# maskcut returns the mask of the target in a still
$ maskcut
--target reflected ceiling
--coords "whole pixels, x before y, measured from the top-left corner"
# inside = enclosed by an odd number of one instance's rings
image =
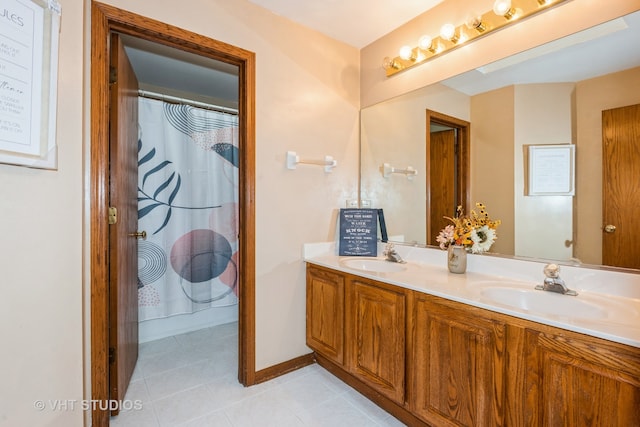
[[[610,21],[592,28],[507,58],[470,71],[446,80],[440,83],[470,96],[511,85],[520,84],[554,82],[571,82],[580,81],[621,70],[640,66],[640,55],[634,54],[640,51],[640,11],[627,16]]]

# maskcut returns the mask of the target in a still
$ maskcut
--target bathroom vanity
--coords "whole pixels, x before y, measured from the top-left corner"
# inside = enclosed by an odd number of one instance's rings
[[[407,248],[403,257],[409,261],[405,264],[394,264],[381,259],[341,258],[331,253],[307,252],[307,344],[314,350],[318,363],[365,395],[408,425],[454,426],[640,426],[640,298],[636,275],[620,276],[618,294],[599,294],[598,273],[569,269],[567,284],[578,289],[577,297],[535,290],[535,283],[524,279],[535,274],[543,279],[541,263],[520,262],[485,256],[470,257],[470,270],[463,275],[449,273],[441,250]],[[497,271],[494,276],[477,271]]]

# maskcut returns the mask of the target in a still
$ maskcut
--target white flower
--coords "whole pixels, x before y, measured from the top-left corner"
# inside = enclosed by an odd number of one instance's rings
[[[481,253],[489,250],[496,238],[496,233],[494,229],[490,228],[486,225],[482,226],[473,230],[470,237],[473,242],[471,249],[472,253]]]

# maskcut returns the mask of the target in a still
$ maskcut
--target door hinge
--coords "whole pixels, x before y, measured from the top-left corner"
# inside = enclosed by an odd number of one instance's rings
[[[117,81],[117,69],[114,67],[110,67],[109,70],[109,84],[115,84]]]
[[[109,347],[109,355],[108,353],[109,364],[111,364],[115,363],[115,348],[113,347]]]
[[[108,210],[108,224],[112,225],[117,223],[117,208],[115,207],[109,207]]]

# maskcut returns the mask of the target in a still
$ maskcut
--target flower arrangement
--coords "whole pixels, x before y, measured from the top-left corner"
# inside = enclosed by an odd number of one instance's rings
[[[441,249],[446,249],[451,245],[455,245],[462,246],[473,253],[482,253],[488,251],[497,238],[496,229],[500,224],[501,220],[492,220],[490,219],[485,207],[482,203],[476,203],[476,207],[479,211],[472,210],[468,216],[464,216],[462,206],[458,206],[455,218],[445,217],[453,223],[448,225],[440,232],[436,239],[439,244]]]

